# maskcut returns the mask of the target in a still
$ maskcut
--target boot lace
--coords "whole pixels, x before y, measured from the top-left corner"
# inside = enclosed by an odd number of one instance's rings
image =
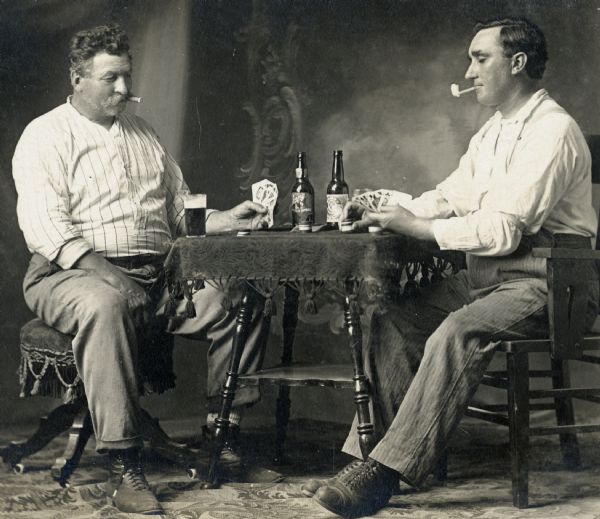
[[[149,490],[149,485],[143,473],[141,466],[138,465],[133,467],[129,467],[124,471],[122,479],[132,488],[137,491],[142,491]]]
[[[372,463],[366,462],[368,463],[363,463],[361,467],[357,467],[357,470],[350,473],[348,479],[347,484],[349,488],[361,488],[366,484],[370,483],[377,477],[377,473],[375,467]]]
[[[364,464],[365,463],[361,460],[356,459],[349,464],[344,467],[340,472],[333,477],[333,479],[341,479],[348,474],[359,468],[360,466]]]

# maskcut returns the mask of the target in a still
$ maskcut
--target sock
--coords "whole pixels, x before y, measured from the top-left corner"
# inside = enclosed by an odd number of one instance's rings
[[[243,413],[243,407],[235,407],[231,409],[229,419],[231,425],[240,426],[241,421]],[[209,428],[215,428],[215,421],[219,414],[220,413],[207,413],[206,424]]]

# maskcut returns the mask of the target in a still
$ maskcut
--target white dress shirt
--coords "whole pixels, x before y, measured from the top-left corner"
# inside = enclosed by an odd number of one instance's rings
[[[553,233],[567,233],[594,238],[597,230],[597,215],[592,205],[591,192],[591,159],[587,144],[576,122],[543,89],[536,92],[513,118],[506,119],[497,111],[471,140],[467,151],[460,160],[458,168],[432,191],[427,192],[405,205],[417,216],[435,219],[432,230],[441,249],[463,250],[478,255],[507,255],[516,249],[523,234],[533,235],[543,227]]]
[[[180,168],[161,144],[152,128],[140,118],[124,112],[117,117],[109,130],[80,114],[68,101],[64,104],[36,119],[27,126],[17,145],[13,160],[13,174],[18,194],[17,210],[19,223],[30,251],[36,252],[68,269],[85,253],[92,250],[106,257],[119,257],[143,254],[165,254],[183,224],[183,201],[181,196],[187,189]]]

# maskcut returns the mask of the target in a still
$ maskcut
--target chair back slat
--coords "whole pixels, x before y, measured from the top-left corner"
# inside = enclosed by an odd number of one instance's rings
[[[585,331],[588,300],[589,281],[597,276],[597,270],[591,262],[569,259],[559,259],[555,258],[547,261],[549,293],[548,298],[548,307],[550,322],[550,337],[552,345],[552,357],[557,360],[582,358],[583,353],[583,339]]]

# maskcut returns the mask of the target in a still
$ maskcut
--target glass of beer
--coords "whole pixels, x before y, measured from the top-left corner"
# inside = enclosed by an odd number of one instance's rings
[[[184,200],[184,209],[185,221],[187,232],[187,236],[200,236],[202,237],[206,235],[206,209],[207,199],[206,194],[188,194]]]

